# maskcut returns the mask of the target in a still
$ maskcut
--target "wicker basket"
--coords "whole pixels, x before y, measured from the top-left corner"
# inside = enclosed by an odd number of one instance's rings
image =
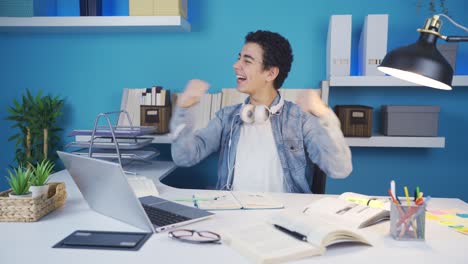
[[[9,198],[8,195],[12,190],[8,190],[0,193],[0,222],[33,222],[38,220],[50,212],[63,205],[65,202],[67,194],[65,188],[65,183],[61,182],[51,182],[53,183],[48,183],[49,187],[47,198],[43,196],[35,198],[23,198],[21,199]]]

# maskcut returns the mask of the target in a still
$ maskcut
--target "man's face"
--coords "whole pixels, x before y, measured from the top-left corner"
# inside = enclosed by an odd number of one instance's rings
[[[257,89],[261,88],[267,84],[268,71],[263,69],[263,51],[260,45],[253,43],[246,43],[243,47],[239,55],[238,60],[234,63],[233,68],[234,68],[237,80],[237,88],[240,92],[249,94],[250,95],[254,93]]]

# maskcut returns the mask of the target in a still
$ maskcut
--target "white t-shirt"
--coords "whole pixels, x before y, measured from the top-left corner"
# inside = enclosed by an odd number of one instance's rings
[[[233,190],[240,191],[267,192],[283,192],[283,172],[273,135],[270,119],[263,123],[243,123],[241,127],[240,136],[236,151],[235,166],[233,184]]]

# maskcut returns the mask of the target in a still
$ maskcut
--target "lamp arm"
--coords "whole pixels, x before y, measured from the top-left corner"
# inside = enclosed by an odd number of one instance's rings
[[[450,42],[468,42],[468,36],[447,36],[445,40],[445,41]]]

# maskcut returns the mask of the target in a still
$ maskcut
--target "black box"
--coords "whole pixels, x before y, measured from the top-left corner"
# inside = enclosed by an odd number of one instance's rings
[[[345,137],[371,137],[372,133],[372,114],[373,108],[368,106],[358,105],[335,105],[335,111],[339,119],[341,124],[341,128]]]

